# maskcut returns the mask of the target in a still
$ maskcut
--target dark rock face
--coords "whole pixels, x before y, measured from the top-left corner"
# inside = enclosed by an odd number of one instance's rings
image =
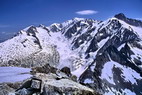
[[[66,31],[64,35],[66,36],[64,37],[71,38],[72,36],[73,35],[74,35],[77,31],[78,33],[77,28],[78,27],[80,22],[78,22],[75,24],[70,28]]]
[[[32,78],[31,80],[27,80],[20,88],[16,90],[16,95],[22,95],[20,94],[25,95],[33,95],[35,93],[40,93],[41,91],[41,87],[42,81],[40,79]]]
[[[53,24],[50,26],[50,31],[55,32],[61,31],[60,30],[61,27],[62,29],[62,25],[57,23]]]
[[[70,68],[66,67],[64,67],[60,70],[63,72],[66,74],[68,75],[66,76],[71,76],[71,73]]]
[[[36,32],[38,32],[36,29],[36,27],[32,26],[26,31],[28,36],[32,36],[36,38],[36,40],[33,42],[35,43],[40,46],[39,47],[41,50],[42,48],[42,47],[38,38],[39,37],[36,37]]]
[[[94,37],[91,42],[91,43],[87,49],[86,52],[87,53],[96,51],[98,48],[97,42],[95,37]]]
[[[126,22],[127,23],[131,25],[136,26],[142,27],[142,21],[128,18],[122,13],[115,15],[115,17]]]

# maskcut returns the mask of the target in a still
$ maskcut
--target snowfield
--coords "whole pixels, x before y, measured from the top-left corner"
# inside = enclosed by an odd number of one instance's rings
[[[30,75],[30,73],[31,69],[27,68],[15,67],[0,67],[0,83],[7,82],[17,82],[22,81],[26,79],[31,77],[33,75]]]

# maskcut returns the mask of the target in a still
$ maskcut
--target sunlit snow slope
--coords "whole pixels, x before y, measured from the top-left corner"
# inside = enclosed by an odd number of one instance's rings
[[[79,82],[87,85],[92,88],[96,90],[100,93],[106,95],[141,95],[142,93],[142,33],[142,22],[134,19],[127,18],[124,14],[120,13],[111,18],[104,21],[100,21],[96,20],[80,18],[75,18],[62,23],[55,23],[47,27],[43,25],[37,27],[33,26],[30,26],[25,29],[21,30],[16,36],[0,44],[0,62],[1,66],[16,66],[29,67],[40,66],[47,63],[60,69],[66,66],[70,68],[73,74],[77,76]]]

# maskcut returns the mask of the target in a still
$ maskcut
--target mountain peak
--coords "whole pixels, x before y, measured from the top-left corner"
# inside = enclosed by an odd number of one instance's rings
[[[84,20],[84,18],[80,18],[76,17],[72,19],[78,21]]]
[[[122,13],[118,13],[120,14],[116,14],[114,17],[120,20],[122,20],[130,25],[137,26],[138,27],[142,27],[142,22],[139,20],[128,18]]]
[[[118,13],[120,14],[115,14],[117,15],[113,16],[119,19],[123,19],[127,17],[122,13]]]

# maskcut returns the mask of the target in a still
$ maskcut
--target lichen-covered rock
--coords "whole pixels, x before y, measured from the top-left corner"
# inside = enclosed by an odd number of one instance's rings
[[[37,80],[32,80],[31,88],[38,89],[42,88],[41,87],[41,81]]]
[[[0,95],[14,95],[14,89],[10,88],[7,84],[3,83],[4,84],[0,84]]]
[[[51,66],[49,65],[51,64],[45,64],[45,65],[39,67],[35,67],[31,69],[33,70],[31,71],[34,75],[34,73],[47,73],[45,74],[52,73],[56,73],[57,70],[58,69]]]
[[[26,85],[19,88],[21,89],[18,89],[16,93],[19,93],[16,95],[33,95],[35,93],[39,93],[43,95],[98,95],[94,90],[78,83],[71,80],[66,76],[67,77],[60,77],[63,76],[61,72],[61,75],[57,74],[49,73],[48,74],[42,73],[36,73],[34,77],[30,80],[27,80],[31,82],[31,84],[27,87],[29,88],[25,87],[27,85],[23,84],[24,85]]]
[[[16,95],[32,95],[32,91],[31,93],[28,89],[25,88],[23,88],[19,90],[16,92]]]
[[[43,87],[43,95],[56,95],[54,94],[60,95],[64,95],[62,94],[67,95],[95,95],[95,92],[91,89],[87,87],[73,81],[68,79],[63,79],[59,80],[53,80],[45,82],[44,86]]]
[[[17,89],[22,85],[23,81],[19,82],[9,83],[6,83],[10,88]],[[24,81],[26,81],[25,79]]]

